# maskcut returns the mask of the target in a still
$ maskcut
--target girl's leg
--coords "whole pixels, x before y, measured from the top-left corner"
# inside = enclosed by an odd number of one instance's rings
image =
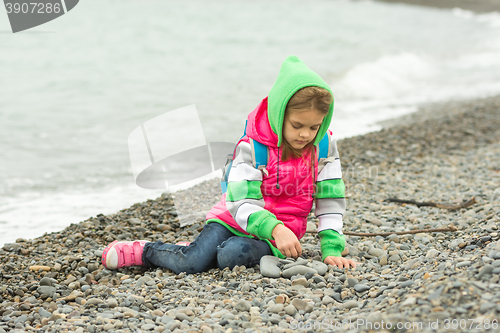
[[[223,269],[227,266],[230,270],[237,265],[239,266],[243,265],[247,267],[252,267],[259,263],[261,258],[265,255],[272,255],[272,252],[267,243],[261,240],[244,237],[232,236],[221,244],[217,249],[217,264],[218,268]]]
[[[145,266],[151,268],[158,267],[162,267],[170,269],[178,274],[184,272],[191,274],[206,271],[217,266],[217,247],[230,237],[235,235],[221,224],[214,222],[205,225],[202,231],[192,243],[188,246],[182,246],[171,244],[165,244],[160,241],[154,243],[150,242],[145,245],[143,251],[142,260]]]

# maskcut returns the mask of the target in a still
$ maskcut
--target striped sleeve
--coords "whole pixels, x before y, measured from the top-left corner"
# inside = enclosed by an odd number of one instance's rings
[[[237,146],[232,166],[229,174],[226,198],[226,206],[236,222],[243,230],[260,238],[267,239],[272,239],[272,232],[275,226],[282,222],[277,220],[276,216],[264,208],[265,204],[261,190],[262,180],[262,172],[254,167],[251,144],[242,140]]]
[[[316,183],[317,189],[315,204],[315,214],[319,221],[318,231],[321,241],[321,250],[323,254],[323,260],[328,256],[340,256],[345,247],[345,238],[342,232],[343,222],[343,216],[346,210],[345,191],[345,186],[342,177],[341,166],[335,138],[329,134],[330,141],[329,150],[327,158],[320,159],[318,167],[318,178]]]

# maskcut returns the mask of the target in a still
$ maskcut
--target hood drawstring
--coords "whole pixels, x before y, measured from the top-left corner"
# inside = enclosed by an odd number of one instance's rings
[[[279,189],[280,188],[279,181],[279,163],[280,159],[279,154],[279,146],[278,148],[278,155],[277,170],[277,180],[276,189]]]

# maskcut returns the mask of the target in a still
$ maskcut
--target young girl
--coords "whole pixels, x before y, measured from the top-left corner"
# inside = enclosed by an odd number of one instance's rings
[[[114,269],[135,265],[143,265],[150,268],[163,266],[175,272],[198,273],[217,267],[221,269],[238,265],[253,266],[259,263],[262,256],[272,254],[281,258],[301,256],[300,240],[306,232],[307,218],[315,199],[315,214],[319,220],[318,232],[321,239],[321,249],[324,263],[342,268],[356,266],[355,261],[340,257],[346,243],[342,231],[342,219],[345,209],[344,184],[341,177],[341,168],[335,141],[328,130],[333,112],[333,96],[327,84],[295,56],[290,56],[283,63],[276,81],[269,94],[248,117],[246,135],[238,142],[229,176],[227,191],[207,215],[205,227],[195,240],[187,246],[142,241],[124,242],[113,242],[103,251],[102,262],[107,269]],[[253,139],[269,147],[267,165],[256,168]],[[318,144],[327,132],[330,141],[328,157],[317,162]]]

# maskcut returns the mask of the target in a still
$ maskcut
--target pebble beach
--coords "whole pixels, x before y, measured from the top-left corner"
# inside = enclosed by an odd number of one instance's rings
[[[101,265],[100,258],[106,245],[114,240],[191,241],[202,231],[204,214],[220,199],[220,187],[217,179],[202,183],[192,188],[140,203],[107,216],[100,214],[58,232],[33,239],[19,239],[0,248],[0,333],[7,332],[294,332],[328,331],[357,332],[435,332],[499,330],[500,296],[500,96],[477,100],[428,105],[416,113],[386,122],[384,130],[338,141],[338,146],[346,185],[347,207],[343,230],[347,233],[391,233],[374,236],[346,235],[346,249],[342,255],[358,262],[356,269],[344,270],[322,264],[318,237],[315,232],[318,221],[311,212],[308,221],[308,232],[301,241],[303,252],[302,258],[282,260],[265,257],[259,266],[210,271],[191,275],[174,273],[166,269],[147,270],[138,266],[110,272]],[[473,197],[475,203],[467,208],[452,209],[387,202],[388,197],[457,206]],[[174,202],[195,216],[188,224],[180,220]],[[451,225],[454,232],[426,232],[425,229],[445,228]],[[415,230],[421,232],[402,234],[397,233]]]

